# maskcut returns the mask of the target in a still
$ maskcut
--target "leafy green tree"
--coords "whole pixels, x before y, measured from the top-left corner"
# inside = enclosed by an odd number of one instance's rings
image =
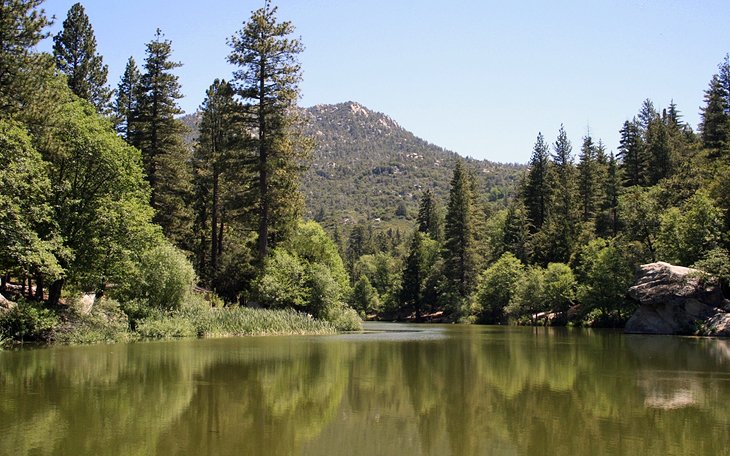
[[[613,243],[606,242],[600,238],[587,245],[582,267],[584,273],[578,291],[578,298],[584,307],[586,313],[593,309],[598,309],[604,317],[615,311],[625,308],[627,291],[634,279],[634,265],[632,260],[625,250]]]
[[[537,321],[537,314],[544,311],[548,310],[544,302],[544,298],[545,276],[544,269],[538,266],[529,266],[514,284],[509,303],[504,310],[507,316],[518,321],[527,318],[530,323],[534,325]]]
[[[362,275],[356,282],[353,291],[353,308],[356,309],[363,318],[368,315],[380,311],[381,306],[379,296],[376,289],[371,284],[366,275]]]
[[[472,305],[479,321],[485,323],[504,323],[506,317],[504,310],[510,302],[516,284],[520,279],[525,270],[524,264],[514,255],[510,252],[506,252],[492,265],[479,276],[476,290],[473,296],[473,301]]]
[[[139,114],[139,104],[141,75],[136,65],[134,58],[130,57],[126,64],[124,72],[120,79],[116,92],[116,96],[112,106],[115,118],[116,131],[130,144],[137,144],[138,140],[134,139],[135,129],[135,122]]]
[[[575,300],[576,282],[573,272],[568,265],[561,263],[549,263],[544,274],[544,299],[544,306],[551,311],[556,312],[566,312]]]
[[[52,216],[52,209],[47,198],[52,190],[42,157],[34,148],[30,138],[19,123],[0,119],[0,161],[3,165],[0,169],[0,242],[3,247],[0,252],[0,274],[13,272],[19,275],[31,275],[53,279],[61,275],[62,271],[54,254],[59,247],[59,239],[52,237],[55,231]]]
[[[256,208],[257,258],[262,264],[271,244],[275,245],[278,238],[284,238],[288,230],[294,225],[301,210],[302,200],[298,188],[298,182],[301,171],[300,163],[308,151],[303,142],[297,140],[293,110],[299,95],[298,83],[301,79],[301,69],[296,57],[304,49],[299,40],[289,37],[295,30],[291,22],[279,22],[276,17],[277,9],[267,0],[263,8],[254,11],[242,29],[227,41],[232,48],[228,61],[239,68],[234,74],[234,83],[237,94],[243,99],[242,116],[249,131],[253,132],[250,149],[254,151],[253,170],[254,181],[250,183]]]
[[[688,266],[702,259],[711,251],[721,246],[722,234],[722,214],[705,192],[698,192],[680,208],[670,208],[661,215],[657,246],[657,256],[662,260],[681,265]]]
[[[107,86],[108,68],[103,62],[103,57],[96,52],[96,39],[91,24],[83,6],[79,3],[75,3],[69,10],[61,31],[54,38],[53,52],[57,68],[67,76],[69,86],[76,95],[91,102],[101,114],[108,112],[112,93]]]
[[[0,115],[5,116],[15,113],[21,109],[27,109],[28,94],[37,90],[38,84],[34,68],[42,58],[33,52],[37,43],[49,35],[43,29],[50,24],[44,10],[39,8],[44,0],[5,0],[0,5],[0,81]]]
[[[461,160],[457,160],[452,177],[450,194],[445,221],[445,237],[443,254],[444,262],[444,288],[450,299],[463,300],[470,294],[474,286],[476,277],[476,264],[473,227],[472,219],[473,215],[473,202],[468,173]],[[456,302],[451,305],[460,306]]]
[[[191,202],[192,198],[192,171],[190,165],[190,154],[183,141],[184,125],[174,117],[182,112],[176,102],[182,97],[177,76],[171,72],[181,65],[170,60],[172,52],[171,41],[164,39],[162,32],[158,29],[154,39],[147,44],[144,72],[141,78],[137,118],[135,122],[135,134],[131,136],[132,144],[141,150],[147,178],[152,190],[149,202],[155,210],[155,221],[160,224],[166,236],[179,246],[187,250],[192,250],[191,240],[192,218]]]
[[[440,241],[443,236],[443,231],[441,218],[437,200],[430,189],[426,189],[423,194],[419,206],[417,220],[417,225],[420,232],[428,234],[433,240]]]
[[[533,232],[541,229],[543,225],[547,220],[550,205],[550,201],[552,190],[548,177],[550,155],[548,145],[545,141],[543,135],[539,132],[528,166],[528,172],[522,192],[522,197],[526,208],[528,212],[528,217],[531,223],[531,231]]]

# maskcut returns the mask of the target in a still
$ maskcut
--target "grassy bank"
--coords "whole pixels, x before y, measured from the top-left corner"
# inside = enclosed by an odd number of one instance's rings
[[[112,299],[100,299],[89,313],[84,313],[75,305],[53,310],[32,302],[20,302],[11,310],[0,313],[0,341],[6,346],[21,342],[28,342],[68,344],[89,344],[200,337],[225,337],[263,335],[321,335],[334,334],[341,330],[352,329],[345,327],[339,328],[333,323],[314,319],[308,315],[288,309],[258,309],[238,307],[214,308],[200,296],[193,296],[190,301],[177,310],[167,311],[146,308],[132,303],[122,305]]]

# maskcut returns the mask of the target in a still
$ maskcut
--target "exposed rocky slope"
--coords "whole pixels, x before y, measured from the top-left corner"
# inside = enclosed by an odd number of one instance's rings
[[[635,285],[629,289],[629,296],[640,304],[639,308],[627,323],[625,331],[629,333],[730,336],[730,300],[724,298],[719,281],[697,270],[661,262],[643,265],[640,270]]]

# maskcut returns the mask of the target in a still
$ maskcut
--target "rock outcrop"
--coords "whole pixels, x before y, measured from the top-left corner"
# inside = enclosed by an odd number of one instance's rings
[[[643,265],[640,269],[635,285],[629,289],[629,296],[641,305],[630,319],[625,328],[626,333],[699,335],[720,336],[730,336],[730,301],[724,298],[719,281],[697,270],[661,262]]]

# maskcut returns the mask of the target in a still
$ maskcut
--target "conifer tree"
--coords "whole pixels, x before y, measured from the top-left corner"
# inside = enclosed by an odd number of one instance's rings
[[[233,161],[229,159],[236,140],[240,134],[235,122],[235,113],[237,105],[233,97],[233,89],[227,81],[216,79],[207,91],[206,96],[201,108],[200,134],[194,157],[197,194],[196,215],[198,229],[210,231],[210,243],[205,242],[205,247],[198,248],[199,264],[207,264],[203,259],[207,250],[210,255],[209,269],[201,272],[206,277],[214,277],[219,266],[219,258],[223,249],[223,241],[222,236],[224,221],[222,217],[222,198],[224,182],[223,175]]]
[[[552,261],[567,262],[572,254],[577,239],[579,215],[578,206],[575,200],[577,193],[577,184],[575,174],[575,168],[573,164],[572,146],[562,125],[554,146],[554,152],[551,156],[552,160],[552,165],[550,178],[555,196],[553,200],[547,231],[547,235],[549,247],[549,257]]]
[[[54,38],[53,52],[57,68],[67,76],[69,86],[76,95],[91,102],[101,114],[108,112],[112,93],[107,86],[108,67],[103,64],[103,59],[96,51],[96,39],[90,22],[84,8],[80,3],[76,3],[69,10],[66,18],[63,23],[63,28]]]
[[[308,148],[296,133],[296,121],[293,108],[299,96],[298,85],[301,79],[301,69],[296,57],[304,49],[299,40],[291,37],[295,27],[289,22],[279,22],[276,17],[277,9],[267,0],[263,8],[254,11],[241,30],[227,40],[232,49],[227,61],[238,67],[234,74],[234,88],[243,101],[241,114],[247,129],[253,133],[251,140],[253,182],[249,182],[254,204],[256,208],[257,258],[261,266],[270,248],[290,231],[303,207],[302,198],[298,190],[298,182],[301,171],[300,163],[307,156]]]
[[[190,153],[183,141],[185,128],[175,116],[182,113],[176,102],[182,97],[177,76],[171,72],[182,64],[170,60],[172,52],[171,41],[164,39],[162,32],[158,29],[154,39],[147,44],[147,55],[144,67],[145,73],[141,76],[137,115],[134,124],[134,134],[130,136],[132,144],[141,150],[146,175],[152,189],[150,202],[155,211],[155,221],[161,225],[166,236],[183,249],[192,250],[190,231],[193,217],[190,202],[192,198],[192,175]]]
[[[508,205],[504,231],[503,242],[507,251],[511,253],[522,262],[526,263],[531,254],[529,223],[526,208],[521,200],[517,199]]]
[[[0,3],[0,117],[15,113],[23,104],[23,99],[28,92],[37,89],[36,81],[28,77],[33,75],[32,64],[40,58],[32,51],[36,44],[49,35],[43,29],[50,24],[44,10],[39,8],[44,0],[6,0]]]
[[[418,212],[417,221],[418,231],[428,234],[434,240],[440,241],[442,237],[442,233],[441,222],[437,202],[433,194],[429,188],[424,193],[421,199]]]
[[[444,261],[444,269],[445,289],[447,293],[455,298],[465,299],[472,290],[475,282],[476,266],[473,225],[473,203],[468,173],[461,160],[457,160],[452,179],[450,193],[445,222]]]
[[[539,133],[528,166],[529,167],[526,180],[522,192],[522,196],[524,203],[531,225],[531,230],[534,231],[540,230],[547,219],[551,192],[550,184],[548,180],[549,158],[549,148],[543,137],[542,133]]]
[[[597,209],[598,189],[600,185],[598,168],[599,164],[597,159],[598,151],[590,135],[584,137],[579,158],[579,162],[577,166],[578,172],[578,189],[580,198],[581,212],[581,216],[584,223],[593,220]]]
[[[730,129],[728,111],[730,108],[728,101],[728,97],[730,93],[730,87],[726,87],[719,75],[715,74],[711,80],[709,87],[705,93],[705,105],[701,111],[701,120],[700,127],[702,143],[704,147],[715,151],[715,155],[728,144],[728,137],[730,134]]]
[[[422,314],[422,283],[424,279],[425,271],[422,271],[422,265],[423,261],[422,254],[422,247],[423,235],[421,231],[416,230],[413,235],[408,255],[406,259],[402,277],[401,298],[401,304],[407,309],[412,309],[415,313],[416,321],[420,321]]]
[[[125,70],[120,79],[116,92],[116,97],[113,104],[113,110],[115,117],[116,130],[127,142],[131,144],[135,142],[133,138],[135,131],[135,127],[134,123],[138,116],[141,75],[136,65],[134,58],[130,57],[126,65]]]
[[[626,120],[620,132],[621,136],[619,150],[617,157],[619,159],[625,186],[645,185],[647,181],[646,175],[647,173],[644,146],[639,125],[635,118],[632,122]]]

